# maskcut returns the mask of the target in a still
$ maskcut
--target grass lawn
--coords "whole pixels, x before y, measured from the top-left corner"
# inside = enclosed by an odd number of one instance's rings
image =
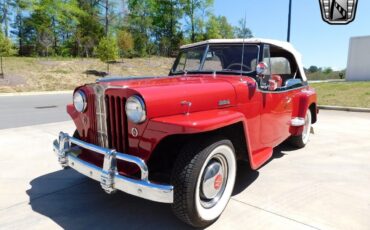
[[[335,83],[311,83],[310,85],[317,90],[318,98],[318,105],[331,105],[340,106],[357,107],[361,107],[370,108],[370,82],[337,82]]]
[[[15,92],[44,91],[67,90],[72,90],[77,86],[82,84],[95,82],[99,77],[99,73],[107,71],[107,65],[99,60],[90,58],[51,58],[36,58],[14,57],[6,57],[4,60],[4,67],[5,79],[0,78],[0,93]],[[110,75],[117,76],[160,76],[168,74],[173,62],[173,58],[155,57],[148,58],[120,59],[116,64],[110,64]]]

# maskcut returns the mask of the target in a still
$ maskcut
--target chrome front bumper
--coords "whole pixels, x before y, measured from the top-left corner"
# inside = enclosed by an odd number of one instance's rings
[[[70,136],[66,133],[60,132],[59,139],[54,141],[53,146],[54,151],[57,155],[60,163],[63,167],[71,167],[82,174],[100,182],[101,186],[107,193],[111,193],[117,190],[119,190],[129,194],[153,201],[165,203],[173,203],[173,186],[169,185],[163,185],[152,183],[148,180],[149,173],[146,163],[140,158],[126,154],[117,152],[113,150],[87,143]],[[141,169],[141,180],[134,179],[120,175],[117,171],[116,164],[117,159],[135,164]],[[89,150],[104,155],[103,169],[80,159],[78,156],[81,152],[81,148]],[[75,146],[71,147],[73,143]]]

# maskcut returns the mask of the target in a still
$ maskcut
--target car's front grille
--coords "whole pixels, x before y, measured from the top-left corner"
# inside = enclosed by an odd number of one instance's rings
[[[95,96],[92,94],[88,94],[87,98],[88,102],[92,102],[91,107],[88,111],[88,116],[90,120],[90,127],[89,138],[93,144],[98,144],[98,139],[96,134],[97,130],[95,104]]]
[[[85,92],[88,102],[88,107],[86,112],[89,122],[87,129],[82,129],[82,140],[92,144],[107,148],[116,150],[118,152],[129,154],[128,133],[128,128],[127,119],[125,111],[126,96],[122,96],[122,89],[117,90],[109,89],[105,86],[97,84],[94,84],[91,88],[87,88]],[[103,167],[104,158],[101,154],[88,150],[84,150],[80,156],[83,159],[99,167]],[[139,172],[139,168],[134,164],[117,160],[117,168],[119,173],[123,175],[133,175],[137,172]]]
[[[86,141],[90,143],[98,145],[98,138],[96,134],[97,132],[97,124],[96,115],[95,96],[92,90],[86,90],[85,93],[87,98],[88,104],[88,106],[86,112],[87,116],[89,120],[89,124],[88,128],[82,130],[81,135],[82,133],[82,140]]]
[[[109,148],[114,149],[119,152],[126,153],[128,149],[127,121],[127,118],[125,112],[125,98],[113,95],[106,94],[105,96],[106,114],[107,128],[108,140],[108,144]]]

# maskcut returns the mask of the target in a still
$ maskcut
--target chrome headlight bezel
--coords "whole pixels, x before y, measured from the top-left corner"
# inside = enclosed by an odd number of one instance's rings
[[[81,113],[85,111],[87,107],[87,98],[85,93],[81,90],[78,90],[74,93],[73,98],[73,103],[75,110]]]
[[[125,109],[126,115],[128,119],[134,123],[138,124],[144,122],[146,119],[146,109],[144,101],[141,97],[137,95],[133,95],[126,100]]]

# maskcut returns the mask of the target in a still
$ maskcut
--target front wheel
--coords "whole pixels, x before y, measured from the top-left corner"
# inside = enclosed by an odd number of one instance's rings
[[[305,147],[309,140],[311,131],[312,119],[312,115],[310,110],[307,110],[305,119],[305,123],[303,127],[303,131],[301,135],[297,136],[291,136],[289,140],[290,144],[296,147],[301,148]]]
[[[172,206],[174,212],[176,216],[186,223],[195,227],[205,227],[216,221],[225,208],[231,196],[233,190],[236,174],[236,166],[235,151],[232,143],[228,140],[223,140],[218,139],[199,145],[195,143],[189,144],[182,149],[178,158],[175,164],[172,176],[172,180],[174,187],[174,202]]]

